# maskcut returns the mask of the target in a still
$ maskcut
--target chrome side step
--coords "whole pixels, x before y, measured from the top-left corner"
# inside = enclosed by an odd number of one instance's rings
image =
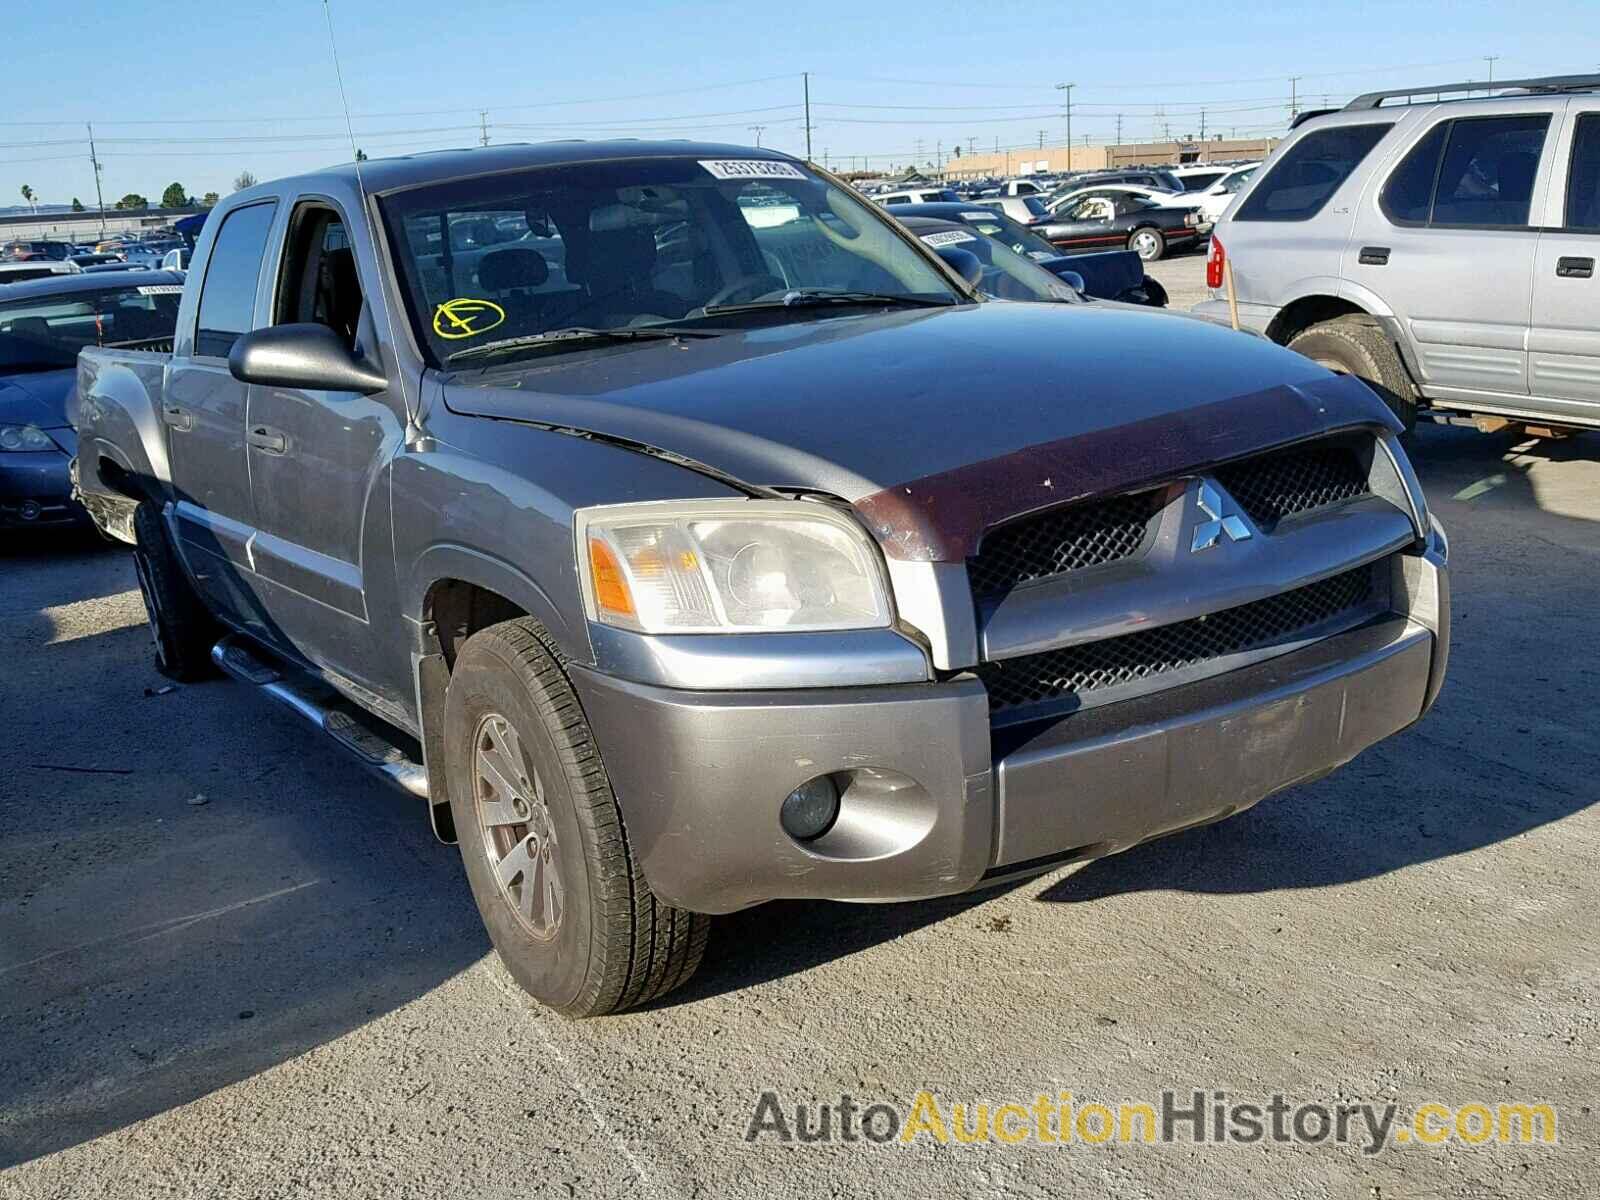
[[[377,728],[377,719],[360,712],[331,687],[301,673],[284,670],[255,649],[232,635],[219,640],[210,652],[213,663],[228,676],[255,687],[295,713],[353,753],[367,767],[414,796],[427,800],[429,793],[427,770]]]

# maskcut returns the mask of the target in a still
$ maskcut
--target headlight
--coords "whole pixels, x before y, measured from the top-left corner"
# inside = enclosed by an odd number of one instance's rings
[[[55,443],[42,431],[35,426],[0,425],[0,451],[36,451],[56,448]]]
[[[880,554],[864,529],[847,516],[812,501],[708,501],[609,506],[581,510],[575,515],[578,558],[589,619],[647,633],[686,633],[837,630],[887,627],[893,617]]]

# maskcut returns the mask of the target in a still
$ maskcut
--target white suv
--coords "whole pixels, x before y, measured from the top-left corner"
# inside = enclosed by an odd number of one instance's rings
[[[1304,118],[1245,187],[1214,229],[1207,275],[1212,298],[1195,309],[1213,320],[1229,320],[1224,268],[1231,268],[1241,324],[1373,385],[1409,426],[1420,409],[1504,417],[1555,425],[1600,427],[1600,284],[1593,275],[1600,239],[1600,74],[1513,81],[1496,85],[1496,96],[1437,101],[1436,95],[1482,90],[1482,83],[1371,93],[1337,111]]]

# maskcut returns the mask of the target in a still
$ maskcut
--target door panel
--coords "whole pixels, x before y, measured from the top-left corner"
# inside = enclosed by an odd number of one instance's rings
[[[1552,416],[1600,420],[1600,277],[1595,273],[1600,257],[1600,102],[1573,100],[1563,133],[1546,231],[1541,236],[1535,262],[1532,326],[1528,342],[1530,387],[1535,398],[1555,402],[1541,407]]]
[[[271,202],[238,208],[226,214],[208,259],[190,354],[176,357],[163,382],[162,412],[176,497],[172,517],[177,549],[205,600],[221,614],[246,625],[257,626],[261,618],[250,577],[250,539],[256,523],[245,449],[245,425],[248,387],[232,377],[225,359],[233,340],[252,327],[263,257],[277,205]]]
[[[373,652],[368,570],[393,574],[392,546],[388,539],[387,464],[404,440],[404,404],[398,393],[359,394],[255,385],[250,391],[244,432],[257,529],[252,558],[263,585],[263,599],[278,628],[289,635],[282,648],[389,701],[404,699],[403,681],[376,678],[387,657]],[[334,328],[356,352],[377,345],[370,312],[364,305],[360,265],[344,231],[349,228],[332,200],[301,203],[288,221],[271,324],[310,322]]]
[[[1453,117],[1448,105],[1414,126],[1363,200],[1340,266],[1342,278],[1384,299],[1411,337],[1424,394],[1471,392],[1524,397],[1529,391],[1527,341],[1531,321],[1534,262],[1554,136],[1550,126],[1561,102],[1507,102],[1483,116]]]

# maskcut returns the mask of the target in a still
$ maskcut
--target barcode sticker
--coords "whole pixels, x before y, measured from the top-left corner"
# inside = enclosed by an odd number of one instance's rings
[[[935,248],[964,243],[977,242],[978,236],[960,231],[946,231],[926,235],[921,239],[928,245]]]
[[[183,290],[182,285],[148,285],[138,287],[137,292],[141,295],[161,295],[180,294]]]
[[[716,178],[724,180],[775,178],[805,180],[808,176],[795,166],[787,162],[768,160],[700,160],[700,165]]]

